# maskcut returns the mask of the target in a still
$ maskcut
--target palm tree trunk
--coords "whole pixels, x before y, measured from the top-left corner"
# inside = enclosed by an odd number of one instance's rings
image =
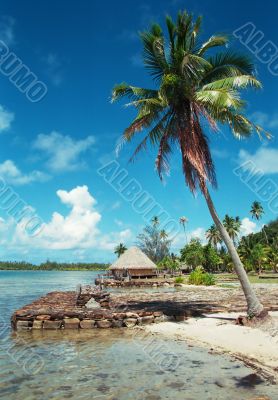
[[[228,250],[234,265],[235,270],[241,284],[247,303],[247,310],[248,316],[253,317],[261,317],[267,315],[267,311],[265,310],[263,306],[258,299],[251,285],[245,270],[232,240],[228,234],[226,230],[218,216],[208,190],[205,186],[203,193],[213,220],[218,229],[225,244]]]

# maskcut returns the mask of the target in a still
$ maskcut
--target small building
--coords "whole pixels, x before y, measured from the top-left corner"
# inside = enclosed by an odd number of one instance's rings
[[[109,268],[113,275],[115,279],[120,279],[125,277],[134,278],[139,278],[156,276],[157,272],[157,266],[150,260],[146,254],[141,251],[138,247],[132,246],[122,254]]]

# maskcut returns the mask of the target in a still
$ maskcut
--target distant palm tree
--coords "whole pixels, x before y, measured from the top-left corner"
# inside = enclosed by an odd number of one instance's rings
[[[151,221],[153,226],[156,227],[158,226],[160,222],[158,216],[154,216]]]
[[[215,225],[214,223],[206,232],[206,238],[207,238],[209,243],[215,247],[213,248],[217,248],[217,245],[221,243],[222,241],[222,239],[219,231]]]
[[[260,220],[262,217],[264,213],[264,211],[263,207],[261,203],[257,201],[254,201],[251,206],[250,213],[253,219]],[[267,245],[268,243],[268,239],[267,234],[264,227],[263,225],[262,230],[264,233],[266,240]]]
[[[160,231],[160,238],[164,240],[168,238],[168,234],[167,233],[164,229]]]
[[[260,88],[262,84],[254,77],[254,67],[250,59],[229,49],[217,53],[214,48],[227,45],[229,38],[225,35],[214,35],[202,44],[200,36],[201,16],[194,21],[193,16],[180,11],[175,24],[170,17],[165,17],[168,33],[168,42],[159,24],[153,24],[150,30],[141,33],[144,63],[157,85],[157,89],[147,89],[133,86],[123,83],[114,87],[112,101],[126,97],[130,99],[129,106],[134,106],[138,112],[136,117],[124,133],[120,146],[132,140],[136,133],[148,128],[148,132],[136,148],[132,159],[142,150],[146,149],[148,144],[158,147],[156,166],[159,176],[163,178],[163,173],[169,171],[169,157],[177,145],[180,150],[185,181],[193,193],[200,189],[205,198],[212,217],[230,254],[248,304],[248,315],[253,316],[262,315],[263,307],[260,303],[249,281],[234,244],[218,216],[209,192],[209,184],[216,188],[216,175],[207,138],[203,129],[205,122],[214,131],[218,130],[217,123],[229,125],[236,138],[249,137],[254,130],[258,133],[264,132],[262,128],[248,120],[244,113],[245,102],[241,98],[240,90],[250,87]],[[210,49],[214,50],[211,56],[207,55]]]
[[[188,241],[185,227],[188,222],[188,218],[185,217],[185,216],[181,216],[183,217],[180,217],[179,221],[180,223],[183,227],[186,240],[186,245]]]
[[[126,246],[122,243],[120,243],[114,250],[114,254],[117,254],[118,258],[119,257],[127,250]]]
[[[239,217],[231,217],[227,214],[226,214],[223,221],[223,224],[227,231],[231,239],[232,239],[234,243],[235,245],[236,240],[238,237],[240,232],[241,222]]]
[[[252,218],[259,220],[261,219],[263,214],[264,214],[264,210],[263,207],[260,202],[256,201],[254,201],[251,206],[251,208],[250,212],[252,216]]]

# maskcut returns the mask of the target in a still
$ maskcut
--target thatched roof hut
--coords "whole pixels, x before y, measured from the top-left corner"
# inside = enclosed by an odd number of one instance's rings
[[[109,268],[112,272],[115,277],[122,277],[126,276],[135,277],[145,277],[152,276],[156,275],[157,266],[148,258],[146,254],[141,251],[138,247],[132,246],[122,254]]]

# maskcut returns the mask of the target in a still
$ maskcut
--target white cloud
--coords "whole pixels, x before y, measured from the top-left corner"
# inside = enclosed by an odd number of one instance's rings
[[[251,220],[247,217],[246,217],[242,219],[241,223],[240,236],[244,236],[248,235],[252,233],[258,232],[260,229],[260,228],[255,222]]]
[[[24,174],[16,165],[12,160],[7,160],[0,164],[0,174],[1,178],[5,180],[6,182],[11,184],[14,185],[23,185],[28,184],[34,182],[43,182],[49,179],[49,175],[46,174],[40,171],[35,170],[27,174]]]
[[[1,104],[0,107],[0,132],[7,130],[10,128],[11,123],[14,119],[14,113],[8,111],[4,109],[4,108]]]
[[[132,235],[130,229],[125,229],[118,232],[109,232],[107,235],[102,233],[99,226],[102,217],[96,208],[97,202],[95,198],[90,194],[87,186],[78,186],[69,191],[59,189],[56,193],[62,204],[70,208],[69,212],[64,215],[56,211],[52,215],[50,221],[45,224],[39,235],[32,237],[28,236],[22,228],[27,221],[23,221],[18,225],[14,227],[13,240],[7,240],[5,245],[18,249],[24,248],[46,250],[51,251],[60,250],[72,250],[76,253],[84,254],[85,249],[107,250],[112,251],[119,242],[126,242],[131,239]],[[0,229],[4,229],[3,225],[3,221],[0,221]]]
[[[47,160],[46,163],[52,172],[59,172],[70,171],[82,168],[86,166],[86,163],[80,159],[81,155],[90,149],[95,142],[94,136],[88,136],[86,139],[76,140],[69,136],[54,131],[49,134],[39,134],[36,139],[33,145],[34,149],[41,151],[45,156]]]
[[[174,239],[172,243],[172,248],[176,251],[183,247],[187,243],[189,243],[191,239],[195,238],[196,239],[200,239],[200,240],[203,244],[206,243],[206,239],[205,232],[206,234],[206,229],[202,227],[199,227],[191,231],[187,231],[186,229],[186,232],[183,231],[178,234]]]
[[[2,16],[0,19],[0,40],[1,40],[8,46],[14,44],[14,31],[15,19],[10,16]]]
[[[241,149],[239,153],[239,163],[241,164],[246,163],[251,161],[250,165],[250,169],[255,169],[260,171],[266,174],[271,174],[278,173],[278,149],[263,146],[258,149],[254,154],[251,154],[245,150]],[[248,167],[248,164],[245,165]]]

